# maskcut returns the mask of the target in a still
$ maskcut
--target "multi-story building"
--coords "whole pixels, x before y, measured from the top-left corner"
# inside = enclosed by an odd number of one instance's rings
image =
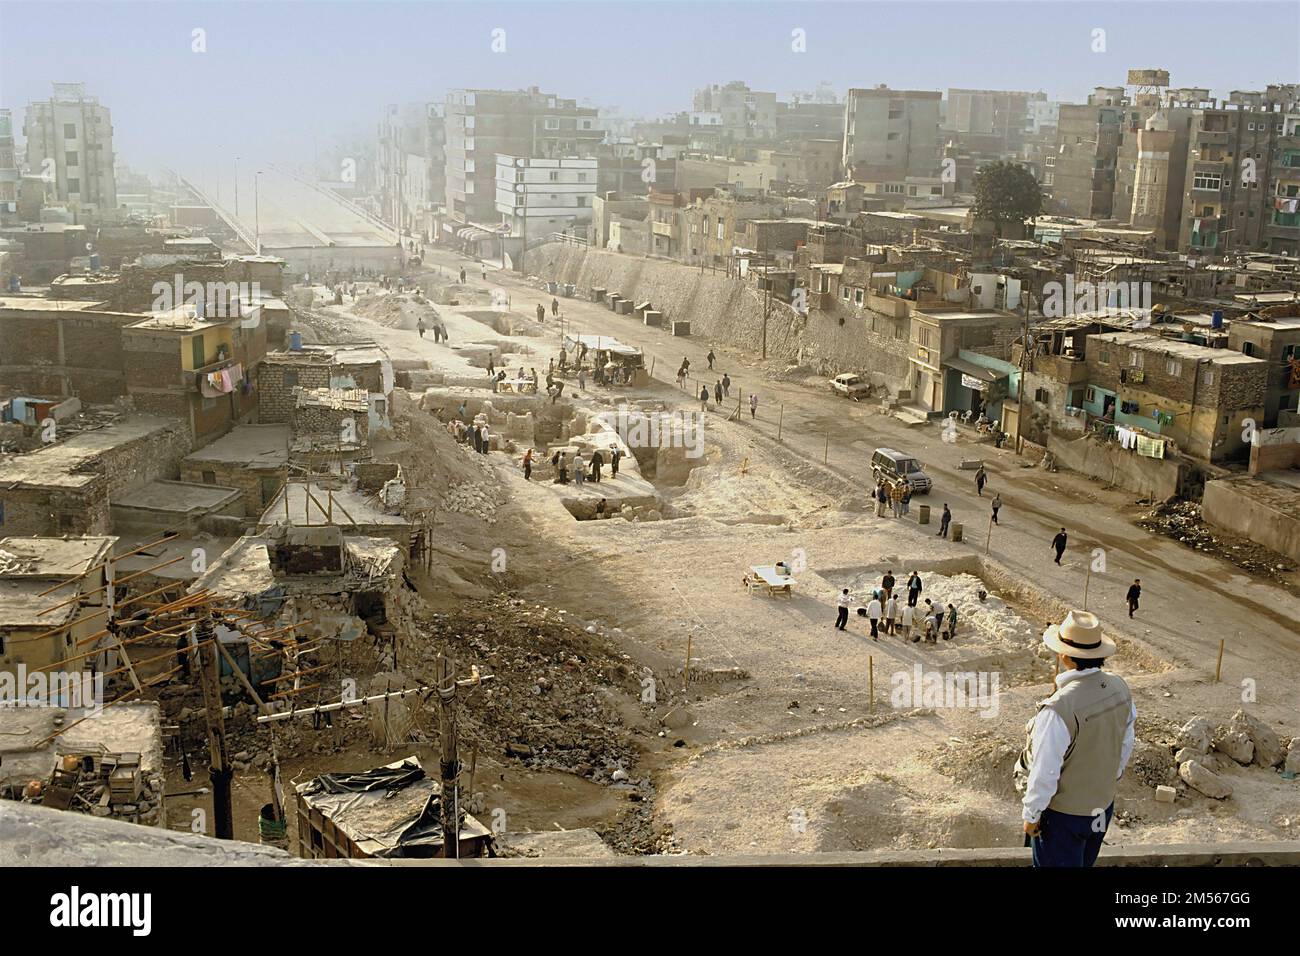
[[[1212,250],[1217,255],[1233,250],[1296,254],[1300,239],[1300,86],[1271,86],[1264,93],[1235,91],[1217,108],[1191,109],[1185,184],[1182,198],[1179,249],[1193,252]]]
[[[939,118],[942,95],[939,91],[893,90],[883,86],[870,89],[850,89],[846,97],[842,163],[853,179],[897,179],[909,176],[933,176],[938,169],[940,159]]]
[[[526,243],[552,233],[574,231],[585,238],[592,218],[592,205],[597,193],[598,160],[570,158],[545,159],[498,154],[496,169],[496,209],[502,220],[510,226],[510,236],[521,237]]]
[[[26,142],[26,163],[30,171],[40,174],[50,182],[52,195],[77,213],[92,218],[112,218],[117,208],[111,111],[86,93],[84,83],[55,83],[50,100],[28,103],[23,129]]]
[[[434,213],[445,197],[445,134],[443,116],[439,103],[422,103],[387,107],[380,122],[376,166],[381,217],[402,232],[428,237]]]
[[[532,159],[590,158],[604,137],[594,108],[578,107],[576,100],[560,98],[534,88],[524,91],[458,89],[448,92],[445,111],[446,213],[460,223],[495,224],[499,219],[496,199],[497,154]]]
[[[752,90],[742,81],[733,81],[725,84],[714,84],[696,92],[694,98],[694,112],[702,116],[713,114],[719,115],[724,138],[739,141],[772,139],[778,134],[776,93]]]
[[[682,252],[688,263],[711,265],[715,267],[730,267],[738,244],[738,224],[746,220],[775,218],[784,214],[782,201],[740,192],[719,192],[710,198],[698,198],[684,209],[682,234],[683,246]]]
[[[790,103],[780,102],[776,103],[776,138],[780,141],[801,142],[811,140],[833,140],[842,144],[845,118],[844,105],[838,102],[806,102],[796,101]]]
[[[1127,103],[1122,90],[1100,88],[1090,95],[1088,104],[1061,104],[1059,110],[1056,157],[1052,169],[1052,197],[1061,212],[1084,218],[1103,219],[1111,217],[1115,185],[1116,168]]]
[[[1261,359],[1268,364],[1263,418],[1259,424],[1266,428],[1278,427],[1280,412],[1297,412],[1297,404],[1300,393],[1300,316],[1285,316],[1251,321],[1235,320],[1230,325],[1228,336],[1228,347],[1249,356]]]
[[[945,127],[957,133],[971,133],[995,136],[1003,150],[1016,152],[1031,127],[1031,104],[1048,102],[1044,92],[979,90],[950,88],[947,93],[947,114]]]
[[[1082,408],[1091,416],[1173,440],[1185,455],[1204,461],[1218,462],[1242,456],[1245,452],[1246,418],[1258,424],[1264,419],[1268,362],[1232,350],[1212,348],[1141,332],[1116,332],[1090,336],[1085,361],[1088,375]]]
[[[21,175],[17,162],[14,143],[11,111],[7,109],[0,109],[0,223],[7,224],[17,220],[20,181]]]

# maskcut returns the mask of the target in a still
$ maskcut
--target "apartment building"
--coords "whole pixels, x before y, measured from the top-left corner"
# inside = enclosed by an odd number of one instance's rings
[[[444,201],[446,190],[445,128],[441,105],[434,103],[388,105],[379,124],[376,158],[380,216],[402,232],[428,237],[436,209]]]
[[[751,90],[743,81],[732,81],[725,84],[715,84],[695,92],[693,115],[710,121],[699,125],[719,125],[724,138],[737,141],[752,140],[770,140],[778,134],[776,93]],[[721,122],[711,122],[714,117]]]
[[[1127,118],[1125,109],[1128,104],[1121,88],[1097,88],[1085,104],[1061,104],[1058,118],[1055,161],[1052,166],[1052,197],[1061,212],[1082,218],[1105,219],[1112,216],[1117,161],[1122,134]]]
[[[23,130],[26,143],[26,162],[30,171],[41,175],[49,182],[52,197],[67,204],[75,212],[90,218],[111,218],[117,208],[111,111],[85,92],[85,83],[55,83],[50,100],[28,103]]]
[[[578,107],[577,102],[541,92],[535,87],[522,91],[459,89],[448,92],[445,109],[445,204],[447,215],[458,222],[492,225],[499,221],[497,202],[497,155],[533,159],[588,158],[595,156],[596,147],[604,139],[595,108]]]
[[[1002,150],[1016,151],[1031,128],[1031,104],[1047,104],[1047,95],[1042,92],[1005,91],[950,88],[947,92],[947,112],[945,128],[954,132],[981,134],[996,137]]]
[[[20,181],[21,177],[16,158],[12,124],[12,112],[7,109],[0,109],[0,224],[9,224],[17,220]]]
[[[498,154],[496,169],[496,209],[503,223],[509,224],[511,236],[521,237],[526,243],[556,232],[573,232],[586,237],[588,224],[592,221],[592,206],[597,194],[598,160],[567,158],[548,159]]]
[[[870,89],[850,89],[845,99],[842,162],[852,179],[900,179],[909,176],[934,176],[938,169],[940,158],[939,120],[942,94],[937,91],[893,90],[883,86]]]
[[[1225,254],[1232,251],[1258,251],[1295,255],[1300,247],[1300,86],[1270,86],[1265,92],[1234,92],[1218,107],[1191,110],[1185,184],[1182,199],[1179,250]]]

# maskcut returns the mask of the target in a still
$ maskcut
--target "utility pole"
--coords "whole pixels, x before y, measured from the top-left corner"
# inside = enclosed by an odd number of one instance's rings
[[[1026,373],[1028,369],[1031,350],[1029,318],[1031,293],[1026,289],[1025,296],[1024,319],[1024,330],[1022,342],[1022,353],[1020,374],[1018,382],[1017,403],[1016,455],[1021,455],[1023,448],[1023,429],[1024,409],[1023,398]]]
[[[440,766],[441,791],[440,796],[440,821],[444,845],[443,858],[459,858],[459,835],[461,827],[457,781],[460,768],[457,751],[455,699],[457,689],[454,664],[440,654],[436,662],[436,683],[439,712]]]
[[[262,171],[256,171],[254,179],[255,217],[255,254],[260,256],[261,252],[260,237],[259,189],[259,178]]]
[[[220,690],[219,661],[216,643],[219,639],[215,633],[210,612],[205,612],[189,635],[192,648],[199,646],[198,674],[205,705],[205,721],[209,743],[210,773],[213,789],[214,834],[219,839],[234,839],[231,793],[232,771],[229,764]]]

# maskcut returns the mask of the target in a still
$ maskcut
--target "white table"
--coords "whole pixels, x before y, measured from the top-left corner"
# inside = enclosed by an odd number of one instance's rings
[[[781,593],[788,597],[792,597],[792,588],[796,582],[794,578],[787,574],[779,574],[774,566],[750,566],[750,574],[765,586],[770,596]]]

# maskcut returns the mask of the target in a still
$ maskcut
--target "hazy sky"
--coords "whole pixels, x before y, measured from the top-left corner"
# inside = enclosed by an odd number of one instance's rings
[[[1176,86],[1208,86],[1218,95],[1277,82],[1300,82],[1300,3],[1234,2],[869,2],[554,2],[286,2],[0,2],[0,104],[14,109],[17,126],[27,101],[47,97],[53,81],[81,81],[113,111],[117,153],[127,164],[152,170],[167,161],[191,168],[239,152],[311,159],[315,135],[322,150],[344,129],[371,131],[385,103],[437,98],[454,86],[517,88],[536,85],[549,92],[652,117],[690,106],[695,88],[734,79],[783,94],[828,80],[839,93],[851,86],[944,89],[950,86],[1042,90],[1054,98],[1081,101],[1093,86],[1122,84],[1129,67],[1167,67]],[[805,30],[807,53],[792,52],[791,32]],[[494,29],[505,30],[505,52],[491,51]],[[192,51],[195,29],[205,30],[206,53]],[[1105,52],[1092,52],[1095,29],[1105,29]]]

